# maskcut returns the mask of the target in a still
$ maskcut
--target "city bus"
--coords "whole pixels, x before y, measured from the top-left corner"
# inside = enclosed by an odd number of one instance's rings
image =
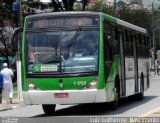
[[[150,86],[149,79],[149,44],[148,35],[146,29],[139,27],[101,12],[56,12],[52,13],[48,13],[26,16],[24,23],[22,41],[22,54],[21,59],[22,63],[21,67],[22,75],[22,81],[23,99],[25,104],[32,105],[41,104],[43,109],[46,114],[50,114],[54,113],[57,104],[74,104],[97,103],[110,103],[114,109],[118,106],[118,102],[121,98],[125,98],[132,95],[136,95],[136,99],[143,99],[144,93]]]

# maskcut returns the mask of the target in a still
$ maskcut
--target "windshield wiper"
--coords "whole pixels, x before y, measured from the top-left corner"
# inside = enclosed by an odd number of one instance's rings
[[[77,38],[81,32],[82,31],[82,27],[79,27],[78,29],[71,40],[70,39],[71,44],[70,44],[66,47],[70,47],[70,46],[74,45],[75,42]]]

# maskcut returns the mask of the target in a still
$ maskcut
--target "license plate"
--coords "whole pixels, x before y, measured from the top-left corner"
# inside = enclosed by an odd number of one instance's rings
[[[54,93],[54,97],[57,98],[68,98],[68,93]]]

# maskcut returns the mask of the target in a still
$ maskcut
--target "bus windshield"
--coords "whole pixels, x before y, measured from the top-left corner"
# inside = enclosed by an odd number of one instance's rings
[[[99,32],[98,30],[90,29],[85,30],[81,28],[77,29],[79,30],[74,30],[54,31],[28,31],[26,35],[27,49],[27,57],[28,65],[27,63],[28,73],[46,73],[51,72],[54,74],[68,73],[79,72],[90,72],[97,71],[98,61],[98,54]]]

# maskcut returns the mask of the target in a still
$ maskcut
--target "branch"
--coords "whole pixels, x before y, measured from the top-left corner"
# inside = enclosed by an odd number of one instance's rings
[[[51,5],[54,7],[54,11],[60,11],[58,10],[59,6],[58,8],[58,3],[54,0],[52,0]]]
[[[64,10],[60,2],[58,1],[60,0],[56,0],[58,4],[58,9],[60,7],[63,12]]]

